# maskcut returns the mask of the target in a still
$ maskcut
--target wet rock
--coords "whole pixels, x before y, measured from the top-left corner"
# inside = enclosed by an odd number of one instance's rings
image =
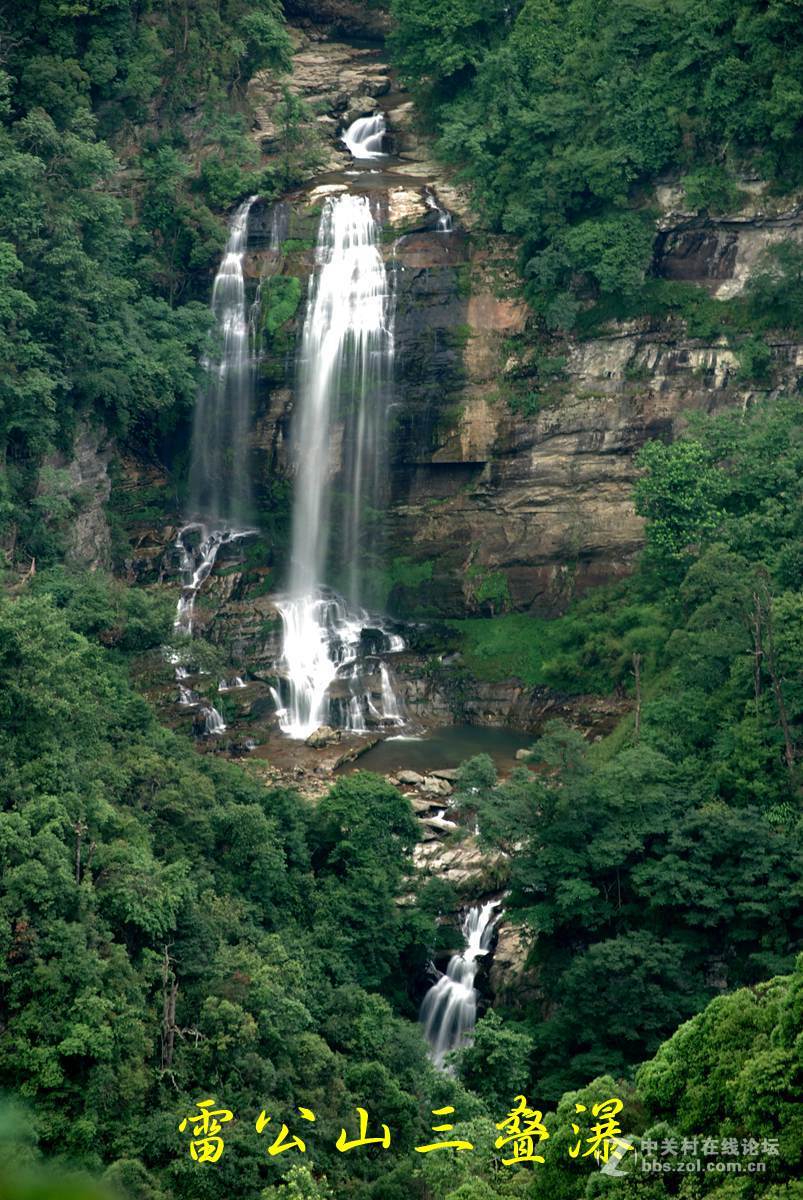
[[[452,787],[450,783],[444,779],[431,776],[428,776],[424,781],[421,787],[421,791],[426,795],[441,796],[446,796],[450,795],[452,791]]]
[[[351,0],[285,0],[284,10],[290,20],[310,21],[316,25],[325,24],[338,36],[383,39],[389,28],[389,15],[382,7]]]
[[[65,455],[59,452],[47,457],[44,465],[66,472],[69,494],[80,501],[78,511],[65,527],[65,559],[70,565],[93,571],[100,568],[108,569],[111,562],[111,535],[105,509],[111,490],[111,482],[107,469],[114,449],[108,443],[105,429],[81,422],[75,434],[71,455]]]
[[[416,814],[420,814],[429,813],[438,806],[437,800],[420,798],[410,794],[408,798],[413,809]]]
[[[323,725],[311,733],[305,740],[306,745],[313,748],[321,748],[333,744],[340,743],[342,736],[342,730],[336,730],[329,726]]]
[[[349,120],[373,111],[376,97],[386,94],[390,86],[387,64],[380,59],[376,50],[334,41],[313,41],[297,29],[292,31],[297,47],[293,60],[293,69],[289,79],[278,81],[273,71],[258,72],[248,85],[248,95],[255,115],[254,136],[266,153],[274,153],[280,145],[281,133],[274,120],[284,85],[305,101],[315,116],[307,125],[329,135],[329,160],[323,167],[336,171],[350,158],[339,140],[340,131]],[[333,124],[321,126],[320,117],[328,118]]]
[[[368,95],[350,96],[343,114],[343,123],[347,125],[360,118],[371,116],[376,110],[378,106],[378,101],[372,96]]]
[[[398,781],[402,784],[414,786],[422,785],[425,781],[424,776],[413,770],[403,770],[397,774]]]
[[[429,774],[437,779],[453,782],[457,779],[458,773],[458,768],[444,768],[430,771]]]
[[[525,928],[502,918],[497,928],[497,939],[493,958],[489,966],[488,980],[495,1002],[518,1004],[528,1000],[536,1001],[538,992],[536,979],[532,970],[527,968],[527,960],[533,943]]]
[[[531,751],[523,748],[516,751],[515,755],[515,759],[521,762],[528,761],[531,756]]]
[[[413,853],[413,861],[416,868],[424,873],[438,876],[464,892],[470,890],[476,895],[495,891],[504,879],[507,867],[504,855],[497,852],[487,852],[480,849],[475,837],[469,836],[457,842],[444,843],[440,840],[417,845]]]
[[[427,205],[420,187],[416,188],[401,186],[397,186],[390,189],[388,193],[388,223],[395,228],[402,226],[409,227],[412,222],[422,222],[429,217],[431,211]]]

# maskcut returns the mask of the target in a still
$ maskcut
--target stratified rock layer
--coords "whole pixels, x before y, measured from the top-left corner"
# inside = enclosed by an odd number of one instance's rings
[[[491,579],[507,607],[545,615],[560,613],[578,592],[630,572],[643,541],[643,524],[633,509],[634,455],[648,438],[674,438],[683,428],[689,412],[744,407],[767,393],[742,379],[736,354],[724,339],[690,338],[683,323],[648,319],[610,325],[597,336],[566,341],[556,351],[564,361],[552,380],[541,382],[531,316],[517,294],[516,248],[504,239],[477,235],[467,197],[432,159],[408,95],[398,89],[381,48],[336,41],[331,33],[357,19],[356,6],[333,0],[333,11],[317,27],[301,2],[291,89],[307,102],[328,170],[284,202],[277,227],[267,205],[254,206],[247,271],[253,295],[258,279],[281,275],[299,280],[302,295],[295,314],[263,339],[253,437],[256,496],[264,513],[291,472],[287,445],[294,404],[294,358],[320,208],[327,195],[350,188],[370,193],[386,227],[385,253],[394,277],[397,395],[393,410],[387,559],[399,567],[389,578],[387,606],[406,615],[460,616],[498,611],[480,584]],[[742,292],[770,247],[786,239],[803,240],[801,205],[768,199],[759,182],[746,182],[747,202],[740,212],[717,218],[682,211],[682,192],[670,183],[657,189],[658,219],[654,275],[697,286],[722,301]],[[396,153],[376,171],[355,175],[339,134],[354,115],[382,110]],[[244,584],[216,620],[234,634],[243,650],[276,614],[265,610],[263,578],[256,606]],[[803,346],[791,339],[769,337],[774,392],[795,391],[803,371]],[[275,144],[276,87],[258,74],[248,90],[256,114],[254,138],[269,153]],[[165,569],[156,562],[163,534],[138,531],[148,579]],[[272,545],[273,580],[281,582],[285,567],[280,537]],[[454,228],[444,232],[436,205],[451,211]],[[271,632],[256,653],[261,659],[276,639]],[[336,458],[340,436],[336,428],[331,443]]]

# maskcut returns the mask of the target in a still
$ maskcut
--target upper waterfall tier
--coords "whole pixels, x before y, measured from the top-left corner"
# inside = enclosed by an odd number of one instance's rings
[[[379,509],[384,481],[382,469],[386,413],[391,391],[393,346],[391,297],[386,270],[378,245],[378,228],[366,196],[343,194],[326,201],[320,223],[314,272],[311,280],[301,346],[296,423],[293,432],[293,451],[296,468],[292,531],[291,596],[296,599],[310,595],[320,584],[333,582],[329,575],[333,563],[339,570],[341,586],[355,604],[359,601],[363,526],[366,508]],[[334,450],[342,445],[342,469],[338,478],[339,510],[334,520],[332,512],[332,484],[338,469]]]

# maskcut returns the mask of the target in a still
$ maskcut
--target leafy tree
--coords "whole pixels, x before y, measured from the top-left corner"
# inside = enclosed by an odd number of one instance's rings
[[[719,501],[722,479],[714,464],[711,451],[697,440],[684,440],[670,445],[651,441],[639,454],[636,461],[647,473],[636,485],[636,510],[648,519],[650,526],[648,551],[659,571],[677,575],[688,562],[690,552],[702,536],[709,535],[716,530],[720,517]]]
[[[589,280],[603,297],[630,298],[631,311],[642,312],[649,293],[654,218],[647,208],[654,184],[671,171],[682,177],[689,205],[721,211],[739,200],[734,176],[739,167],[758,168],[782,190],[799,186],[803,162],[796,134],[803,112],[803,94],[799,82],[803,48],[794,3],[748,3],[738,8],[681,0],[658,6],[647,0],[616,0],[603,11],[596,0],[529,0],[516,6],[426,3],[422,0],[393,0],[394,32],[391,43],[399,67],[439,137],[438,152],[460,168],[488,225],[518,238],[526,294],[551,331],[569,329],[587,302]]]

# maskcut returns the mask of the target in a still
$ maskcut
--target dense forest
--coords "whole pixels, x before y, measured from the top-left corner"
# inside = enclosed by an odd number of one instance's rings
[[[400,67],[439,136],[438,150],[459,165],[488,224],[516,236],[526,294],[551,331],[570,329],[585,316],[583,301],[593,294],[605,312],[683,311],[696,305],[686,289],[649,278],[654,236],[653,188],[656,179],[678,178],[690,208],[730,212],[738,202],[740,177],[771,179],[780,193],[799,187],[803,178],[800,137],[803,102],[799,6],[793,0],[764,3],[636,2],[502,3],[396,0],[394,43]],[[800,274],[799,251],[778,269]],[[738,315],[722,311],[719,320],[738,324]],[[780,307],[797,302],[782,294]],[[756,332],[756,313],[748,326]]]
[[[738,297],[722,301],[653,273],[655,183],[672,180],[695,211],[732,212],[756,176],[782,197],[803,185],[803,28],[796,0],[548,0],[391,0],[389,47],[437,155],[469,190],[481,237],[504,233],[517,248],[516,293],[533,315],[526,334],[547,376],[568,342],[615,320],[674,321],[734,348],[752,403],[722,414],[692,413],[677,441],[651,440],[639,451],[633,502],[644,523],[644,548],[632,574],[579,596],[556,618],[515,612],[438,622],[428,645],[461,661],[450,673],[456,687],[511,677],[558,694],[624,697],[626,715],[593,742],[566,720],[547,721],[518,768],[501,778],[488,755],[473,756],[458,768],[452,810],[500,862],[506,910],[528,945],[525,982],[484,1014],[446,1073],[431,1063],[416,1016],[429,961],[454,946],[449,918],[463,900],[446,881],[417,879],[412,856],[421,831],[407,798],[378,773],[343,774],[315,801],[166,728],[137,682],[172,634],[175,594],[65,563],[65,539],[83,504],[63,465],[82,423],[104,428],[118,454],[150,463],[168,455],[178,494],[186,486],[188,425],[210,344],[209,280],[225,243],[225,214],[248,194],[279,199],[320,165],[304,103],[290,91],[293,43],[279,0],[42,0],[0,4],[0,907],[0,1196],[15,1200],[206,1200],[214,1197],[381,1200],[570,1200],[601,1195],[803,1198],[803,863],[800,756],[803,721],[803,426],[799,396],[773,388],[766,334],[802,330],[800,242],[777,246]],[[621,1100],[620,1129],[638,1149],[658,1145],[663,1170],[609,1178],[572,1152],[572,1122],[612,1096]],[[755,1141],[762,1174],[680,1173],[685,1139]],[[543,1115],[542,1162],[503,1166],[497,1131],[520,1093]],[[179,1125],[206,1096],[232,1115],[219,1162],[195,1163]],[[266,157],[251,136],[246,84],[260,70],[275,80],[277,141]],[[389,1126],[391,1148],[335,1149],[341,1128],[356,1135],[359,1106],[368,1109],[372,1135]],[[467,1150],[421,1153],[446,1108]],[[284,1121],[309,1151],[266,1152]]]

